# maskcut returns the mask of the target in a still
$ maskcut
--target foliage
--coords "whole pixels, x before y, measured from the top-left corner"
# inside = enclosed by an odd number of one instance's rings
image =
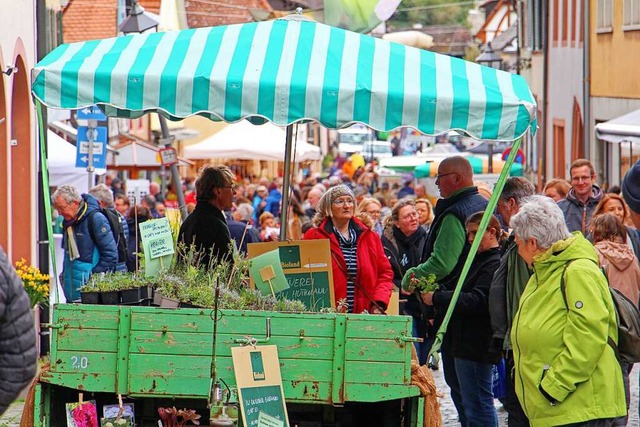
[[[410,29],[416,24],[421,24],[422,26],[437,25],[466,25],[467,21],[468,11],[474,6],[466,0],[403,0],[398,9],[387,23],[388,31],[400,31]]]
[[[124,272],[115,272],[111,273],[107,273],[93,274],[87,282],[87,283],[79,289],[83,292],[105,292],[139,288],[153,284],[152,278],[147,278],[142,276]]]
[[[181,427],[186,425],[190,422],[194,425],[200,425],[200,420],[201,416],[197,414],[194,410],[188,409],[183,409],[177,410],[175,406],[173,407],[161,407],[157,409],[161,420],[164,427]]]
[[[434,274],[430,274],[425,277],[416,278],[414,274],[412,274],[409,285],[409,291],[413,291],[416,290],[422,292],[431,292],[439,289],[439,286],[436,282],[436,277]]]
[[[50,287],[50,277],[46,274],[42,274],[38,268],[28,265],[25,259],[23,258],[14,264],[18,276],[21,280],[26,292],[29,297],[31,308],[38,304],[46,305],[48,302]]]
[[[222,309],[243,310],[257,310],[295,312],[306,311],[303,303],[261,294],[258,290],[249,288],[249,268],[251,260],[245,258],[238,252],[234,250],[232,260],[224,260],[217,263],[213,261],[206,267],[198,267],[201,256],[194,247],[187,248],[181,244],[177,244],[177,251],[183,261],[175,263],[167,270],[161,270],[158,276],[149,278],[129,273],[114,273],[94,274],[80,290],[84,292],[93,291],[101,292],[130,289],[146,286],[154,286],[165,297],[200,307],[214,308],[216,287],[220,288],[218,307]]]

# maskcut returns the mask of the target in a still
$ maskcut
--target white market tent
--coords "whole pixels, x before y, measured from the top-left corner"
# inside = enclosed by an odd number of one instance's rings
[[[49,185],[55,187],[67,184],[73,185],[82,193],[88,192],[88,176],[85,168],[75,168],[76,154],[76,147],[62,138],[52,131],[48,129],[47,133],[48,149],[48,155]],[[96,169],[95,173],[99,175],[106,173],[106,169]]]
[[[621,144],[622,151],[622,155],[626,155],[627,151],[635,150],[640,147],[640,109],[639,109],[608,121],[596,124],[595,128],[596,136],[600,139],[615,144]]]
[[[283,161],[285,148],[285,130],[269,122],[261,125],[254,125],[243,119],[242,121],[228,125],[225,128],[199,143],[185,147],[183,151],[184,156],[189,159],[205,159],[218,158],[260,160]],[[319,160],[321,156],[319,147],[297,140],[292,158],[297,162],[313,160]]]

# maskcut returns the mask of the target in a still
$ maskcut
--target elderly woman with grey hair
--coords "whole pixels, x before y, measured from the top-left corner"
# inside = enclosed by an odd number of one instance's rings
[[[380,237],[360,220],[354,217],[355,205],[355,195],[346,185],[338,185],[327,190],[318,203],[317,212],[313,220],[314,228],[309,229],[304,235],[304,239],[329,239],[330,245],[335,296],[337,301],[346,300],[346,311],[350,313],[359,313],[365,311],[376,314],[385,313],[388,304],[393,284],[393,273],[389,262],[384,253]]]
[[[616,425],[616,418],[626,416],[625,397],[621,368],[613,348],[608,343],[609,339],[618,342],[616,313],[606,279],[599,268],[597,255],[592,245],[578,232],[571,234],[568,230],[561,210],[552,199],[544,196],[533,196],[527,199],[510,221],[515,234],[519,253],[533,271],[521,298],[511,331],[515,365],[515,390],[532,427],[562,425],[595,427]]]

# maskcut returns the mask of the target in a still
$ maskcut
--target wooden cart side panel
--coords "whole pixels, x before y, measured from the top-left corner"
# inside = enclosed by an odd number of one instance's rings
[[[399,361],[404,362],[404,352],[409,344],[392,340],[370,339],[351,339],[346,340],[345,359],[349,361],[361,361],[370,362],[387,360],[397,362]]]
[[[69,351],[57,351],[55,362],[55,372],[60,373],[80,373],[88,376],[104,374],[105,375],[115,375],[116,371],[116,364],[117,354],[113,352]]]
[[[130,353],[188,355],[210,356],[212,351],[212,335],[208,333],[157,332],[153,331],[132,331]],[[321,338],[310,336],[306,336],[302,338],[289,336],[273,336],[269,344],[278,345],[278,352],[281,358],[319,359],[330,360],[333,356],[332,348],[333,340],[329,338]],[[218,334],[216,354],[222,357],[231,357],[231,352],[230,348],[239,344],[233,342],[237,335]]]
[[[348,401],[375,402],[398,399],[409,397],[420,396],[420,391],[417,386],[395,385],[381,385],[378,383],[345,383],[345,399]]]
[[[218,333],[233,335],[237,338],[243,338],[248,335],[257,338],[262,338],[266,333],[266,318],[270,318],[272,334],[282,336],[304,336],[308,334],[312,336],[333,338],[333,324],[336,315],[318,315],[265,312],[256,312],[223,310],[219,316]],[[213,333],[213,310],[207,309],[164,309],[144,307],[137,307],[132,312],[132,330],[155,331],[171,330],[173,332],[194,332]]]
[[[57,351],[96,352],[111,352],[115,353],[117,351],[118,331],[107,329],[67,329],[55,334],[57,347]]]
[[[411,318],[407,316],[386,316],[364,315],[347,315],[346,341],[353,338],[378,339],[398,339],[409,331],[409,337],[411,334]]]
[[[53,324],[64,325],[65,328],[78,329],[110,329],[117,330],[119,321],[120,310],[120,306],[92,305],[84,304],[56,304],[53,313]]]
[[[173,377],[190,378],[196,380],[204,378],[208,382],[210,378],[211,358],[199,356],[182,356],[178,359],[172,355],[161,355],[131,354],[130,359],[130,377],[165,377],[169,383]],[[313,381],[330,382],[332,377],[332,361],[315,360],[280,359],[282,379],[286,381]],[[235,384],[235,378],[231,357],[217,357],[216,362],[216,368],[222,371],[226,370],[232,374],[223,379],[230,385]]]
[[[134,395],[140,394],[176,396],[190,396],[204,398],[208,396],[210,385],[210,376],[211,358],[199,356],[182,356],[178,358],[168,355],[131,354],[130,358],[129,377],[129,394]],[[328,397],[331,378],[331,361],[309,361],[280,359],[283,383],[296,392],[296,396],[287,396],[288,400],[302,396],[308,401],[316,396],[324,398]],[[235,376],[231,357],[217,357],[216,362],[216,370],[219,378],[221,378],[232,388],[235,384]],[[322,389],[327,391],[325,396],[318,396]],[[320,387],[321,382],[327,386]],[[306,383],[302,387],[299,383]]]

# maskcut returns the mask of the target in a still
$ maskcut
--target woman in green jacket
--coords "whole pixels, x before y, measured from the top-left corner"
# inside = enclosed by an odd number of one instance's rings
[[[534,271],[522,295],[511,333],[514,351],[516,392],[532,427],[559,426],[602,427],[615,425],[616,418],[625,416],[626,412],[622,373],[613,349],[607,344],[608,336],[618,342],[615,310],[606,279],[599,269],[595,249],[579,232],[569,233],[561,211],[552,199],[542,196],[532,196],[511,220],[520,255]],[[564,279],[565,293],[560,289]]]

